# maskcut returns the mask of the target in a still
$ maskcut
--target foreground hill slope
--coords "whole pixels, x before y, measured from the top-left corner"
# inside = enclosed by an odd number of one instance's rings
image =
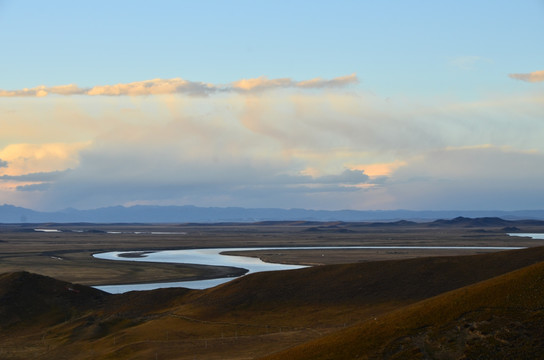
[[[219,312],[248,309],[271,310],[306,306],[365,305],[390,301],[401,302],[413,302],[509,272],[544,260],[544,247],[533,248],[476,255],[449,257],[435,257],[322,266],[312,267],[291,271],[257,273],[242,277],[218,287],[201,292],[193,301],[211,313],[214,309]]]
[[[540,263],[476,284],[465,287],[428,299],[369,320],[363,323],[263,359],[290,359],[294,360],[311,359],[455,359],[534,359],[541,358],[544,347],[544,263]]]

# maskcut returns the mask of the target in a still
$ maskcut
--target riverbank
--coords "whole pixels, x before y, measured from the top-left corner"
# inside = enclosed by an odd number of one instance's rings
[[[184,249],[226,247],[305,246],[409,245],[420,246],[438,245],[443,246],[511,246],[530,247],[542,245],[542,241],[528,238],[511,238],[501,226],[470,227],[451,225],[431,226],[425,223],[418,224],[312,223],[299,222],[293,223],[241,224],[164,224],[160,225],[144,224],[66,224],[0,225],[0,272],[29,271],[80,284],[94,285],[181,281],[234,275],[241,270],[216,267],[179,264],[165,264],[100,260],[92,257],[93,253],[110,251],[149,252],[170,249]],[[266,261],[309,265],[348,262],[362,262],[434,255],[428,252],[419,252],[403,250],[352,250],[328,252],[324,257],[321,251],[293,251],[253,253]],[[530,225],[516,225],[518,231],[523,233],[544,232],[544,226]],[[33,228],[57,229],[61,232],[34,232]],[[479,253],[483,250],[462,252],[462,254]]]

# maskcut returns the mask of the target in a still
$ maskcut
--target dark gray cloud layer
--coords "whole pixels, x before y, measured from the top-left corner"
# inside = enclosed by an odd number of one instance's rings
[[[46,182],[58,180],[62,176],[66,174],[72,170],[66,170],[62,171],[42,172],[31,173],[20,175],[4,175],[0,176],[0,180],[5,180],[23,182]]]
[[[18,191],[43,191],[47,190],[51,187],[51,183],[44,182],[44,183],[33,184],[17,186],[16,189]]]

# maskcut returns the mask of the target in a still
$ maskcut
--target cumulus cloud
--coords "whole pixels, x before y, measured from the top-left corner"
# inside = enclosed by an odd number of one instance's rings
[[[533,83],[537,82],[541,82],[544,81],[544,70],[540,70],[542,71],[537,71],[529,73],[523,73],[509,74],[508,76],[513,79],[529,82]]]
[[[539,183],[544,178],[531,151],[544,153],[542,141],[544,108],[536,100],[507,97],[478,102],[452,102],[446,99],[429,102],[425,99],[395,99],[389,102],[375,95],[358,91],[329,91],[330,87],[351,85],[357,77],[351,76],[328,80],[255,79],[243,85],[228,84],[223,86],[156,80],[96,90],[96,94],[65,98],[8,100],[16,114],[0,118],[0,139],[6,146],[0,149],[0,157],[9,167],[1,167],[0,194],[17,204],[31,204],[42,209],[87,208],[125,204],[190,204],[204,206],[297,207],[339,209],[432,208],[443,207],[474,208],[497,195],[496,208],[533,202],[525,187],[544,194]],[[175,92],[221,94],[221,96],[134,96]],[[517,192],[516,202],[504,195],[515,187]],[[308,87],[327,91],[297,91]],[[470,189],[480,189],[485,198]],[[508,152],[505,145],[517,150]],[[65,93],[78,90],[66,88]]]
[[[57,171],[62,171],[71,168],[76,167],[78,163],[79,152],[90,145],[90,142],[81,142],[79,143],[56,143],[34,144],[23,143],[21,144],[11,144],[0,150],[0,154],[1,158],[6,160],[9,164],[8,172],[4,175],[6,180],[8,176],[24,176],[29,173],[42,174],[53,174]],[[24,127],[22,131],[28,131]]]
[[[0,168],[5,167],[9,166],[8,165],[8,162],[1,159],[0,160]]]
[[[331,79],[316,78],[308,80],[296,81],[289,78],[269,79],[265,77],[238,80],[226,85],[220,85],[202,82],[195,82],[179,78],[165,79],[156,79],[111,85],[99,85],[88,88],[81,88],[74,84],[49,87],[43,85],[28,89],[14,90],[0,90],[0,97],[44,97],[50,94],[59,95],[120,96],[138,96],[149,95],[182,94],[196,96],[206,96],[214,93],[237,92],[260,92],[268,90],[281,88],[308,89],[338,88],[358,83],[356,73]]]
[[[219,90],[215,85],[199,82],[188,81],[180,78],[174,78],[172,79],[157,79],[121,84],[112,85],[96,86],[86,91],[87,95],[95,96],[100,95],[115,96],[126,95],[131,96],[172,94],[176,93],[194,95],[206,95]]]
[[[78,86],[73,84],[64,85],[49,87],[43,85],[28,89],[29,88],[25,88],[20,90],[0,90],[0,97],[43,97],[49,94],[64,95],[78,95],[85,94],[88,90],[79,88]]]
[[[336,88],[358,83],[359,81],[355,73],[350,75],[334,78],[329,80],[318,78],[302,81],[296,81],[290,78],[270,79],[266,77],[262,77],[250,79],[243,79],[232,83],[228,88],[238,91],[247,92],[262,91],[279,88],[294,88],[311,89],[332,88]]]

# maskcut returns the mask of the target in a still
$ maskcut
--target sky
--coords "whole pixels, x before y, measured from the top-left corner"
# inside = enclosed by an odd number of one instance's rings
[[[48,211],[70,208],[85,209],[121,205],[176,205],[378,210],[511,210],[544,209],[544,11],[543,0],[345,1],[60,1],[0,0],[0,203]]]

